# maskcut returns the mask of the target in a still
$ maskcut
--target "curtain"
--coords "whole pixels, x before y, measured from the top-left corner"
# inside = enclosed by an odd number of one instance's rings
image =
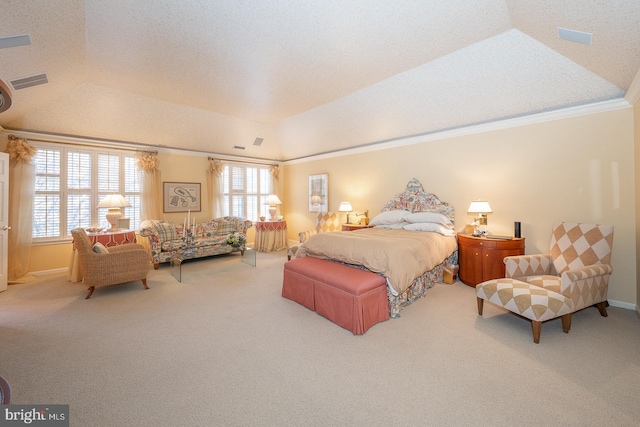
[[[11,229],[8,234],[8,268],[7,275],[8,283],[25,283],[36,278],[31,275],[27,275],[30,261],[32,238],[33,208],[35,189],[35,167],[32,162],[37,150],[36,148],[29,145],[25,139],[19,138],[9,134],[6,151],[9,155],[9,222]]]
[[[271,166],[270,171],[272,178],[270,185],[269,194],[277,194],[276,192],[278,188],[277,181],[278,183],[279,173],[279,165],[276,164]]]
[[[155,152],[146,152],[139,156],[137,164],[140,176],[141,192],[141,221],[145,219],[162,219],[162,213],[161,202],[162,200],[161,179],[159,167],[159,161]]]
[[[223,163],[220,160],[209,158],[207,173],[207,183],[208,199],[211,204],[213,218],[218,218],[224,216],[223,205],[223,200],[222,175],[224,167]]]

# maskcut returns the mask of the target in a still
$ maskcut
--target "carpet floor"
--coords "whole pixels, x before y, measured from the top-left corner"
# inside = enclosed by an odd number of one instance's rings
[[[439,284],[401,312],[401,317],[377,324],[361,336],[355,336],[304,307],[280,296],[285,252],[257,253],[257,268],[240,262],[238,254],[186,263],[181,284],[175,280],[166,264],[149,272],[147,291],[139,282],[97,289],[88,301],[83,284],[67,282],[65,274],[43,276],[34,282],[12,286],[0,295],[0,374],[11,383],[14,404],[69,404],[71,426],[327,426],[437,425],[441,426],[640,425],[640,317],[633,311],[609,306],[606,319],[593,307],[574,314],[570,334],[563,334],[559,318],[543,324],[540,344],[533,344],[530,323],[486,302],[483,317],[477,314],[475,290],[459,282],[452,285]]]

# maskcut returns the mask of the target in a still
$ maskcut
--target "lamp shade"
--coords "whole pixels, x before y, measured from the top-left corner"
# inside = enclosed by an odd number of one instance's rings
[[[472,201],[468,209],[468,213],[474,214],[479,213],[492,213],[492,209],[487,201]]]
[[[341,202],[339,209],[340,212],[349,212],[353,211],[353,209],[350,203],[351,202]]]
[[[112,230],[116,228],[116,223],[118,219],[122,218],[122,212],[119,210],[123,207],[131,207],[130,203],[120,194],[109,194],[101,200],[97,207],[100,208],[107,208],[108,210],[107,214],[105,215],[107,220],[111,225]]]
[[[112,208],[131,207],[130,203],[120,194],[111,194],[104,197],[100,202],[97,207],[100,208]]]
[[[282,204],[282,203],[276,194],[270,194],[266,197],[265,202],[265,204],[270,206]]]

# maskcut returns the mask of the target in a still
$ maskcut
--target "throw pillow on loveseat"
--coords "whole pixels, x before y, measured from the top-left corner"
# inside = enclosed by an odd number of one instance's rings
[[[209,222],[196,224],[193,230],[193,238],[192,247],[196,249],[197,257],[203,257],[229,253],[237,251],[244,252],[246,239],[235,239],[231,237],[240,234],[246,236],[246,230],[252,227],[252,221],[243,218],[230,216],[213,219]],[[141,223],[140,236],[148,239],[150,254],[155,269],[157,269],[160,263],[167,262],[179,251],[183,250],[183,238],[184,234],[183,225],[163,220],[146,220]],[[227,242],[234,242],[238,240],[242,241],[242,245],[233,245]]]

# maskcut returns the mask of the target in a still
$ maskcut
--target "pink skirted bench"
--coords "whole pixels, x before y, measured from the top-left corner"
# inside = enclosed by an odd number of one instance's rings
[[[380,275],[334,262],[312,257],[295,258],[285,263],[282,291],[283,297],[293,300],[344,328],[351,331],[354,335],[363,334],[373,325],[389,318],[389,311],[386,284],[386,280]]]

